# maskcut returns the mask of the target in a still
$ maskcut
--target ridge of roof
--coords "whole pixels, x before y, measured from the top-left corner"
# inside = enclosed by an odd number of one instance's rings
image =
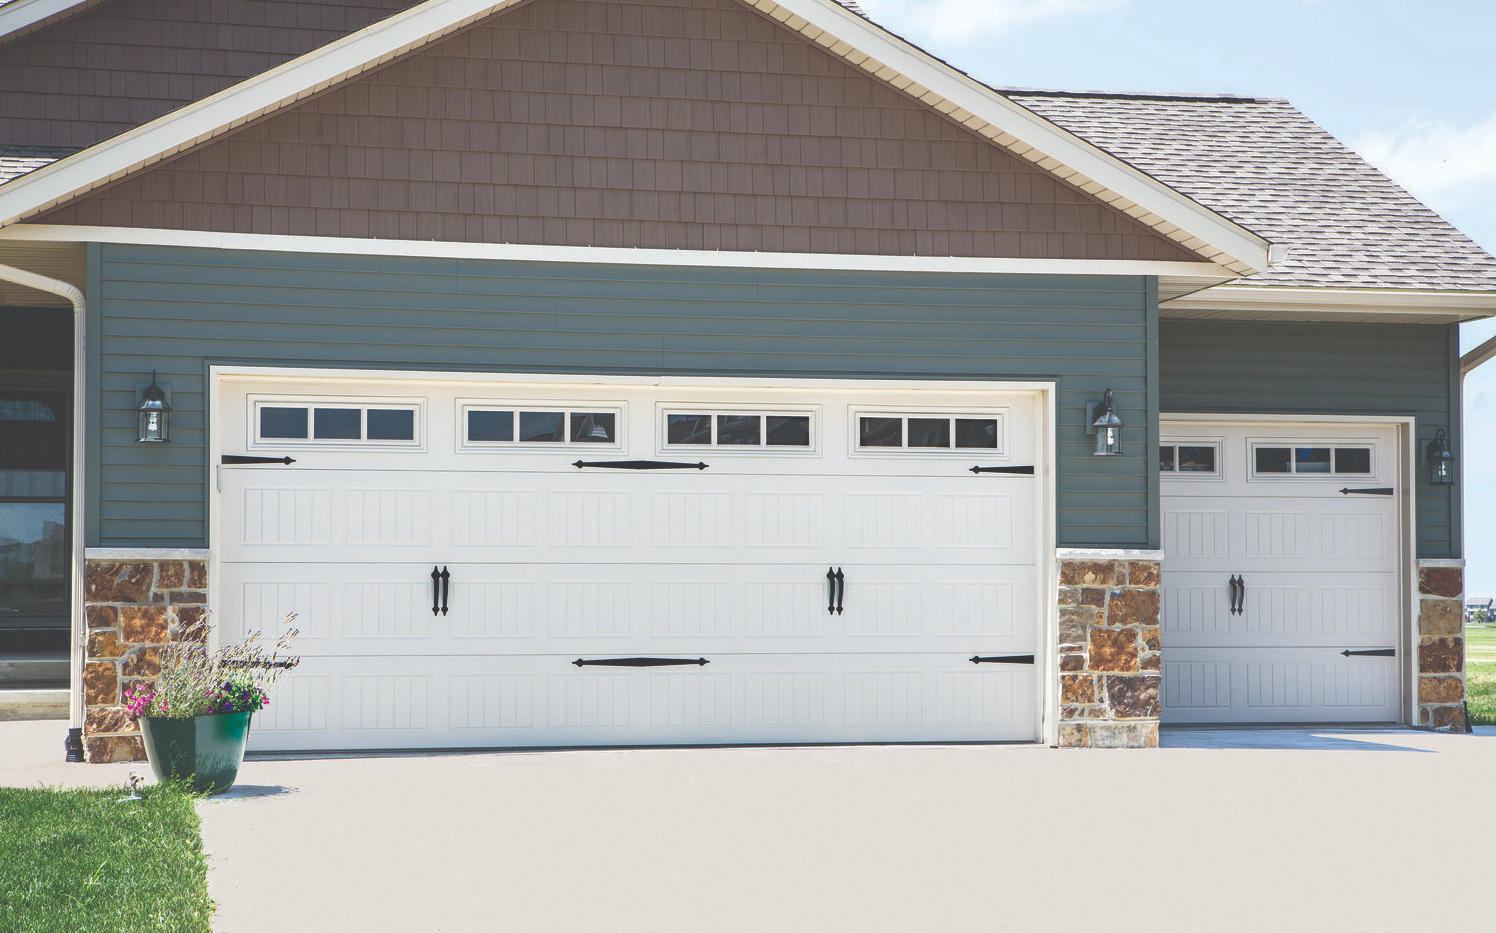
[[[1135,100],[1190,101],[1233,103],[1289,103],[1285,98],[1225,93],[1079,90],[1029,88],[1022,87],[990,85],[995,91],[1008,97],[1036,97]]]
[[[1267,239],[1085,139],[913,47],[838,0],[738,0],[859,69],[925,103],[958,124],[1059,177],[1202,256],[1224,279],[1266,269],[1275,255]],[[167,158],[425,46],[467,26],[508,9],[523,0],[430,0],[293,60],[0,187],[0,226],[23,220],[85,192]]]

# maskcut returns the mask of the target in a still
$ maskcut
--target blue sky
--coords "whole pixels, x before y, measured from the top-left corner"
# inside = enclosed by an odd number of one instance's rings
[[[875,20],[989,84],[1047,88],[1228,93],[1283,97],[1380,168],[1482,245],[1496,253],[1496,94],[1496,3],[1486,0],[1113,0],[859,0]],[[1465,455],[1467,592],[1496,597],[1496,364],[1495,360],[1465,381]],[[1462,326],[1463,351],[1496,334],[1496,321]]]

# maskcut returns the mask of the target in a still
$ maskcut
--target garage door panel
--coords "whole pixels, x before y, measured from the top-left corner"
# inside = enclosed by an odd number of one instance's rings
[[[1370,505],[1366,500],[1344,500],[1335,493],[1334,498],[1271,499],[1172,497],[1163,500],[1163,542],[1170,568],[1182,571],[1213,569],[1225,561],[1263,571],[1292,571],[1301,569],[1305,560],[1330,569],[1397,571],[1398,560],[1395,550],[1397,523],[1396,503],[1390,499]]]
[[[309,659],[280,685],[270,707],[257,715],[250,736],[251,751],[303,748],[320,738],[337,748],[508,747],[609,744],[763,743],[845,741],[1030,741],[1039,689],[1033,664],[974,668],[967,659],[953,654],[913,655],[894,658],[878,655],[778,655],[722,656],[703,668],[575,668],[566,656],[411,659]]]
[[[1163,707],[1169,722],[1388,722],[1398,720],[1397,661],[1395,657],[1360,656],[1345,657],[1335,648],[1293,649],[1244,648],[1240,649],[1180,648],[1169,651],[1164,662]],[[1378,650],[1359,645],[1354,650]]]
[[[294,467],[276,473],[265,469],[225,469],[225,502],[235,510],[232,545],[239,560],[281,560],[288,552],[312,559],[399,560],[489,560],[550,560],[630,563],[649,559],[672,560],[689,551],[693,560],[729,563],[763,559],[765,552],[793,551],[810,560],[844,559],[849,550],[872,562],[922,560],[933,550],[950,563],[1033,563],[1037,514],[1032,495],[973,477],[950,477],[951,486],[976,483],[972,491],[909,491],[907,478],[844,477],[829,491],[826,477],[774,476],[772,492],[744,490],[742,477],[645,473],[627,476],[570,473],[487,476],[467,472],[412,476],[393,472],[300,470]]]
[[[1225,647],[1311,645],[1333,646],[1370,638],[1390,644],[1395,635],[1397,576],[1389,573],[1323,573],[1300,572],[1232,573],[1246,583],[1239,613],[1231,613],[1230,577],[1217,573],[1177,572],[1166,574],[1161,587],[1161,621],[1167,645],[1185,647],[1214,644]]]
[[[1026,568],[996,568],[863,565],[841,566],[845,590],[840,612],[829,612],[830,590],[822,565],[643,564],[584,567],[568,564],[448,564],[448,612],[432,614],[433,586],[425,564],[285,564],[236,567],[224,593],[227,638],[240,638],[254,625],[268,632],[288,612],[297,611],[304,655],[368,655],[419,650],[440,654],[475,652],[543,653],[554,650],[615,653],[632,651],[743,652],[812,651],[904,652],[927,641],[995,645],[1010,653],[1036,650],[1037,596]]]

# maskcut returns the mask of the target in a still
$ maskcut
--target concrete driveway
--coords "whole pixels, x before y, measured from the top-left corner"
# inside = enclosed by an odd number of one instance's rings
[[[1495,925],[1490,860],[1496,833],[1496,728],[1471,737],[1391,730],[1169,732],[1159,751],[1059,750],[1040,747],[884,747],[556,752],[248,761],[235,790],[200,806],[222,932],[303,931],[903,931],[920,930],[1293,931],[1487,929]],[[21,723],[0,724],[0,784],[42,772],[4,761]],[[45,773],[120,781],[131,766],[55,766]]]

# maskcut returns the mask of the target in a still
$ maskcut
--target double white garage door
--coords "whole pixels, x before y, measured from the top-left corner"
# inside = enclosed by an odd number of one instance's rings
[[[1037,739],[1042,585],[1038,557],[1042,513],[1039,409],[1036,394],[885,389],[762,389],[556,384],[272,382],[224,377],[220,385],[217,552],[224,638],[236,639],[296,611],[304,662],[255,721],[252,749],[300,749]]]

